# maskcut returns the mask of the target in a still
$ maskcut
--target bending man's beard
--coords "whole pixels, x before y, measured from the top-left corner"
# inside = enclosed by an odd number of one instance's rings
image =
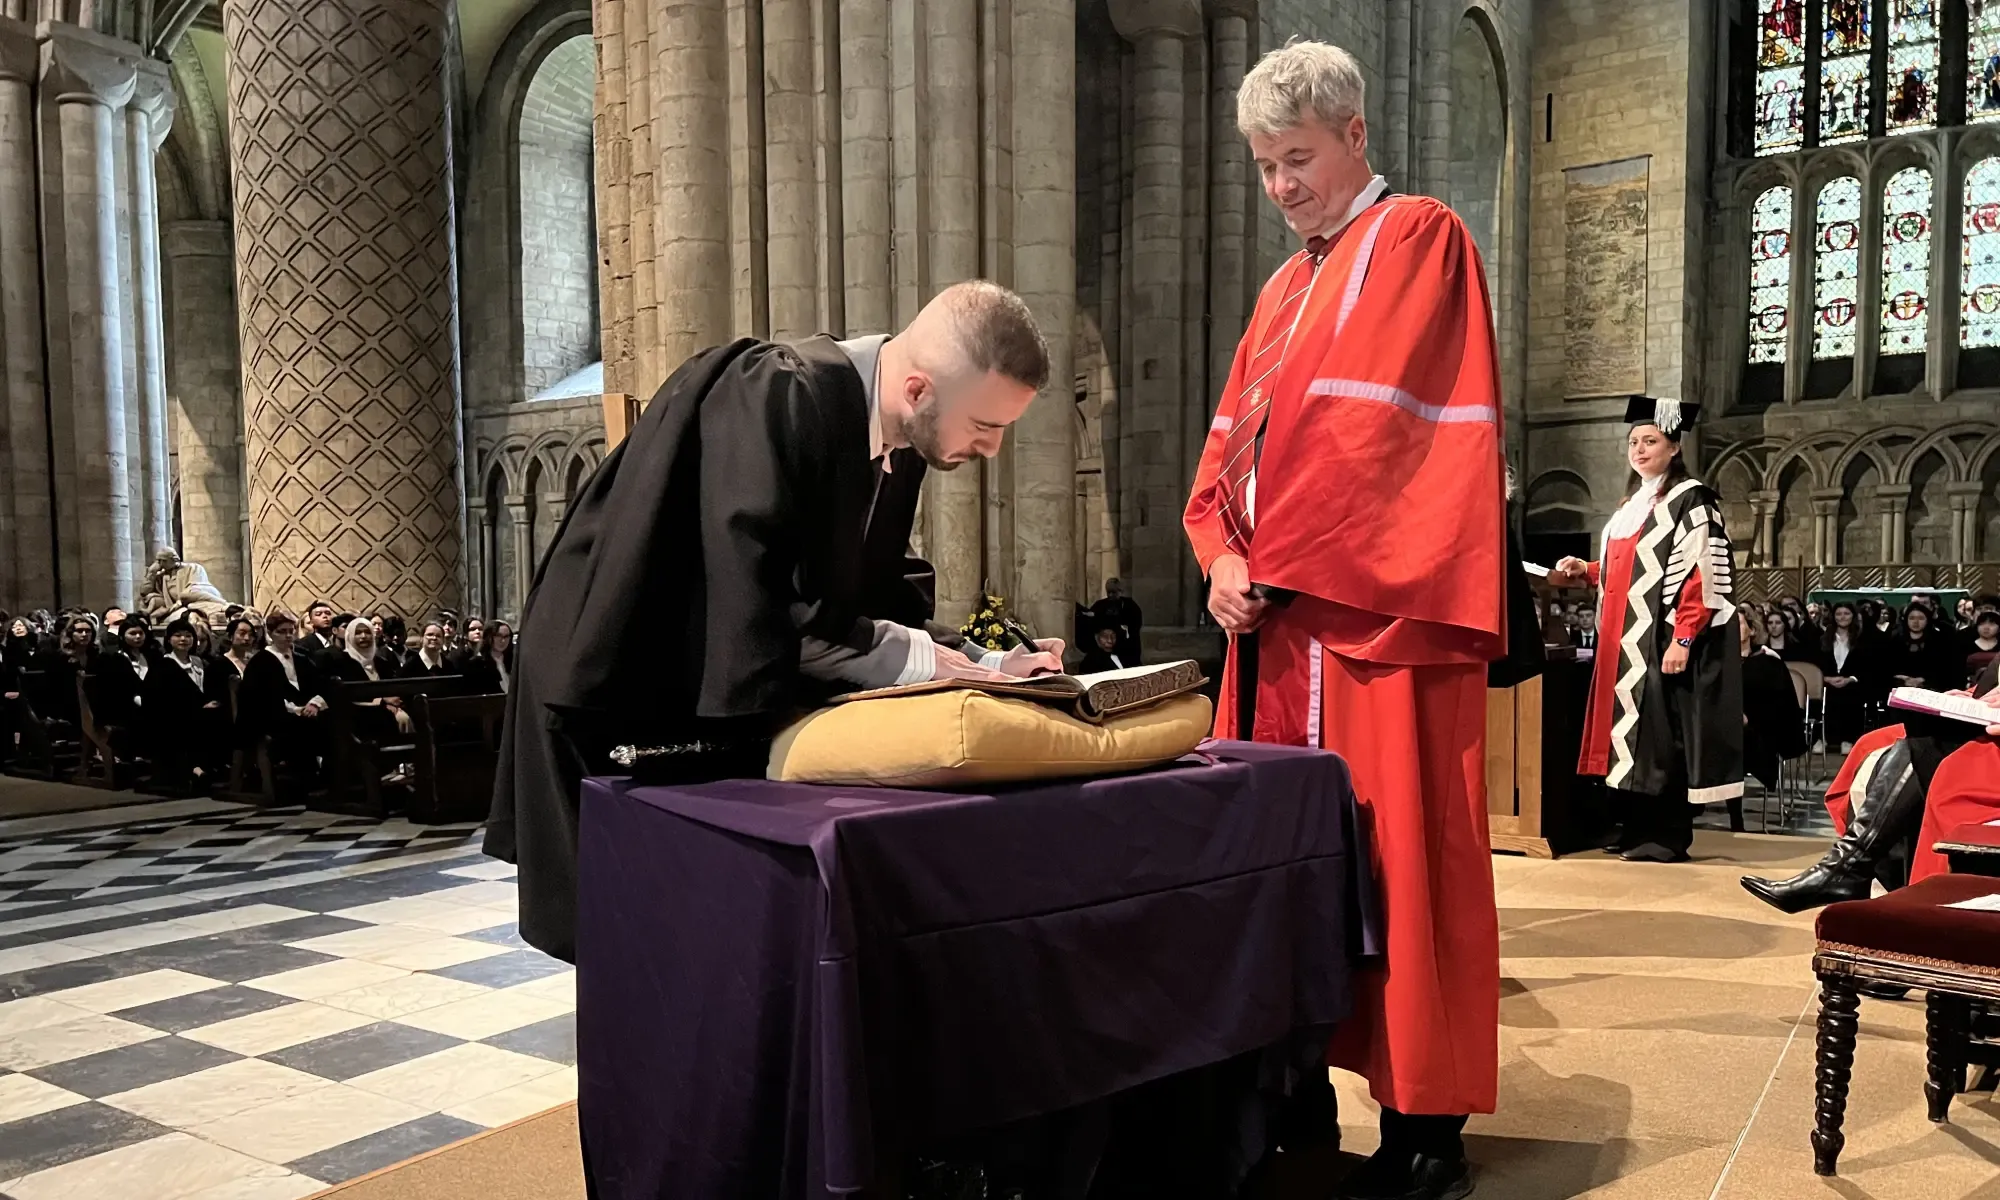
[[[905,435],[911,447],[917,451],[931,469],[946,472],[956,470],[963,463],[946,457],[941,442],[939,405],[933,397],[929,402],[914,411],[905,426]]]

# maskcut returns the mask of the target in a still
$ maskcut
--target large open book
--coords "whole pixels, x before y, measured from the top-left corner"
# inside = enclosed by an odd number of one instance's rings
[[[1174,662],[1079,675],[1046,675],[1003,682],[940,680],[850,693],[836,698],[835,703],[954,690],[973,690],[999,696],[1029,700],[1061,708],[1092,724],[1196,690],[1207,682],[1198,663],[1191,659]]]
[[[1888,707],[1919,712],[1958,720],[1982,726],[2000,724],[2000,709],[1987,705],[1972,697],[1955,695],[1914,687],[1898,687],[1891,690],[1888,699]]]

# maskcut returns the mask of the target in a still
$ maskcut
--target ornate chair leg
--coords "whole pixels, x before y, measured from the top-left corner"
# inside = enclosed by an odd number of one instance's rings
[[[1925,1086],[1929,1120],[1935,1123],[1945,1123],[1951,1099],[1963,1091],[1970,1018],[1968,999],[1948,992],[1933,990],[1927,993],[1927,1037],[1928,1079]]]
[[[1833,1176],[1844,1142],[1842,1129],[1848,1097],[1858,1024],[1859,995],[1851,978],[1830,974],[1821,974],[1821,1008],[1818,1020],[1816,1066],[1817,1095],[1815,1127],[1811,1136],[1817,1176]]]

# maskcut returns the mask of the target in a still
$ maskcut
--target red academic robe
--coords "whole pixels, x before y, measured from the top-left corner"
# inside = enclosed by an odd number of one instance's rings
[[[1297,594],[1259,629],[1255,729],[1236,728],[1237,639],[1232,638],[1216,722],[1216,736],[1329,748],[1345,757],[1371,834],[1386,923],[1386,962],[1358,979],[1354,1013],[1333,1036],[1328,1063],[1364,1074],[1377,1101],[1407,1114],[1492,1112],[1497,1098],[1498,940],[1484,789],[1485,665],[1504,651],[1504,491],[1499,418],[1501,395],[1485,276],[1469,233],[1452,211],[1429,197],[1391,197],[1364,210],[1329,245],[1280,366],[1265,384],[1271,410],[1257,467],[1250,579]],[[1221,475],[1224,442],[1244,402],[1245,365],[1266,342],[1299,260],[1293,259],[1263,289],[1205,447],[1183,522],[1203,571],[1229,549]]]
[[[1961,826],[1985,824],[2000,818],[2000,740],[1982,738],[1963,745],[1940,762],[1927,793],[1924,814],[1911,865],[1911,884],[1935,874],[1949,873],[1949,862],[1933,847]]]

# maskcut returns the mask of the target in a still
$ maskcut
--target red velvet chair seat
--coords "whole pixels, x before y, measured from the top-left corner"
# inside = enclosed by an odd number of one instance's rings
[[[1835,903],[1820,910],[1815,931],[1823,949],[1848,947],[1889,958],[1957,964],[2000,974],[2000,913],[1944,907],[1979,896],[2000,893],[2000,878],[1960,875],[1937,875],[1874,899]]]

